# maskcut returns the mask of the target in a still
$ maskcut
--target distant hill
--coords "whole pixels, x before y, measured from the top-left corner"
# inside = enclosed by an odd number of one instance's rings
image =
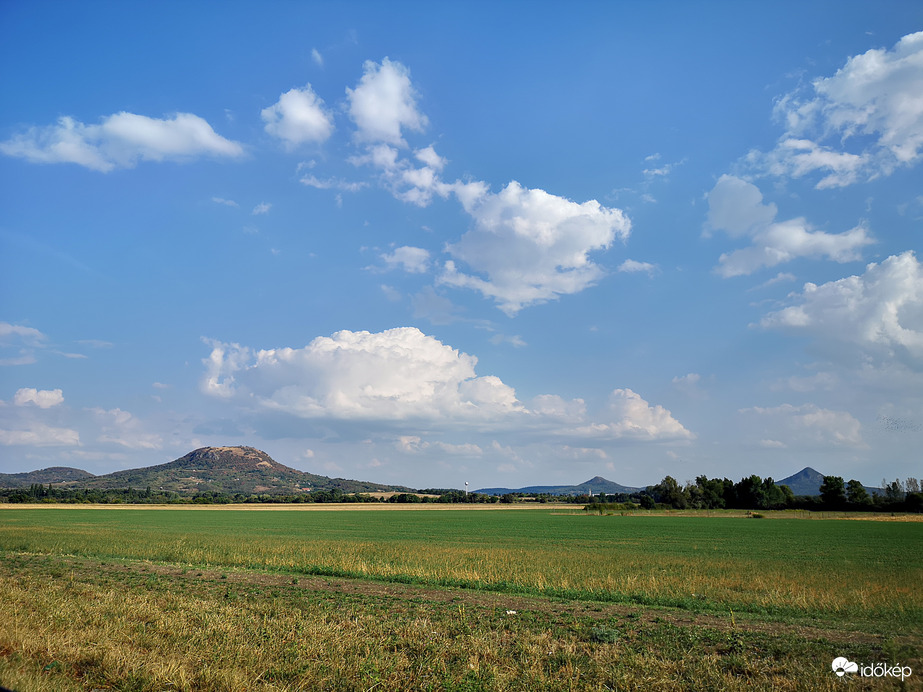
[[[96,477],[92,474],[80,469],[65,467],[51,467],[44,469],[22,473],[6,474],[0,473],[0,487],[7,488],[27,488],[34,484],[57,484],[83,481]]]
[[[328,477],[300,471],[276,462],[266,453],[252,447],[238,446],[234,447],[204,447],[168,463],[96,476],[83,470],[69,467],[54,467],[22,473],[0,474],[0,488],[27,488],[33,484],[52,485],[68,488],[105,489],[136,488],[169,491],[190,495],[200,492],[215,492],[227,494],[295,494],[317,490],[339,490],[344,493],[371,492],[413,492],[412,488]],[[638,493],[645,488],[626,486],[597,476],[577,485],[546,485],[515,488],[496,487],[479,489],[473,492],[491,495],[502,495],[510,493],[527,493],[557,495],[614,494]],[[807,467],[775,483],[787,485],[795,495],[819,496],[824,474]],[[883,492],[879,488],[865,487],[870,494]]]
[[[598,476],[578,485],[556,486],[530,486],[518,489],[502,488],[482,488],[474,492],[490,495],[502,495],[512,493],[528,493],[558,495],[587,495],[591,493],[596,495],[602,492],[609,494],[618,494],[623,493],[628,494],[640,491],[644,488],[625,486]]]
[[[794,495],[798,495],[813,496],[820,495],[820,487],[825,476],[811,467],[807,467],[792,475],[781,480],[775,481],[776,485],[787,485],[792,491]]]
[[[806,467],[800,471],[786,478],[775,482],[776,485],[787,485],[792,491],[794,495],[816,496],[820,495],[820,487],[823,481],[825,475],[810,467]],[[866,491],[871,495],[877,493],[882,494],[882,489],[875,487],[864,486]],[[851,479],[844,478],[845,482]]]
[[[251,447],[207,447],[195,450],[178,459],[161,465],[125,470],[98,476],[76,469],[67,469],[73,477],[46,475],[50,480],[37,480],[17,481],[18,477],[46,473],[52,469],[24,474],[0,474],[0,487],[27,487],[33,483],[55,483],[70,488],[104,489],[129,488],[171,491],[186,495],[202,492],[216,492],[230,494],[294,494],[316,490],[339,490],[344,493],[388,491],[409,491],[409,488],[329,477],[303,472],[278,463],[266,453]],[[6,484],[15,477],[14,484]]]
[[[499,487],[493,488],[482,488],[474,492],[491,495],[502,495],[510,493],[543,493],[551,495],[571,495],[592,494],[596,495],[602,492],[609,494],[629,494],[639,492],[645,488],[625,486],[598,476],[578,485],[562,486],[530,486],[516,489]],[[775,481],[776,485],[787,485],[795,495],[815,496],[820,495],[820,487],[823,482],[824,475],[812,468],[808,467],[782,480]],[[880,488],[866,487],[866,491],[871,495],[876,492],[881,493]]]

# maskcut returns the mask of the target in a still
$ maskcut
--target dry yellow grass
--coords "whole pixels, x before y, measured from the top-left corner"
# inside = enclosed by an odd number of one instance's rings
[[[437,597],[422,591],[363,596],[338,592],[336,585],[323,592],[246,573],[163,572],[138,564],[109,565],[32,556],[0,565],[0,596],[4,617],[0,635],[0,680],[20,692],[107,689],[159,692],[165,690],[214,691],[259,690],[588,690],[836,690],[840,681],[829,671],[828,650],[874,651],[864,637],[856,650],[850,632],[835,641],[737,627],[697,625],[682,628],[639,610],[592,614],[569,607],[519,599],[516,613],[470,598]]]

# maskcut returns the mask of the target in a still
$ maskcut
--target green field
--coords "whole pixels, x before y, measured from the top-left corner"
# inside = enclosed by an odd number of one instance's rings
[[[731,516],[594,516],[550,510],[342,511],[40,508],[0,510],[0,611],[8,625],[0,627],[0,683],[13,678],[21,689],[422,689],[649,689],[648,683],[671,689],[712,689],[821,689],[842,682],[829,670],[832,658],[911,665],[919,673],[923,610],[923,523],[908,521],[753,519]],[[90,643],[81,643],[80,622],[95,623]],[[112,653],[121,647],[136,653],[128,658]]]

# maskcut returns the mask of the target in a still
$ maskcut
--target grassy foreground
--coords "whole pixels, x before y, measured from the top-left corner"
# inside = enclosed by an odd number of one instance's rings
[[[149,510],[35,510],[0,511],[0,683],[21,691],[54,689],[191,690],[371,690],[844,689],[829,667],[832,658],[910,665],[918,673],[903,684],[919,687],[923,601],[923,524],[855,521],[750,520],[739,518],[560,516],[545,510],[506,512],[288,512]],[[894,681],[848,680],[855,689],[893,687]]]

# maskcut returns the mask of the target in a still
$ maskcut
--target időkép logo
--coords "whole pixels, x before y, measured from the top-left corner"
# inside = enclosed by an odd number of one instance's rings
[[[899,678],[903,681],[912,674],[912,669],[908,666],[883,664],[885,663],[867,664],[861,665],[851,661],[844,657],[837,657],[832,662],[831,666],[834,673],[839,677],[843,677],[849,674],[856,674],[861,677],[872,678],[892,677]]]

